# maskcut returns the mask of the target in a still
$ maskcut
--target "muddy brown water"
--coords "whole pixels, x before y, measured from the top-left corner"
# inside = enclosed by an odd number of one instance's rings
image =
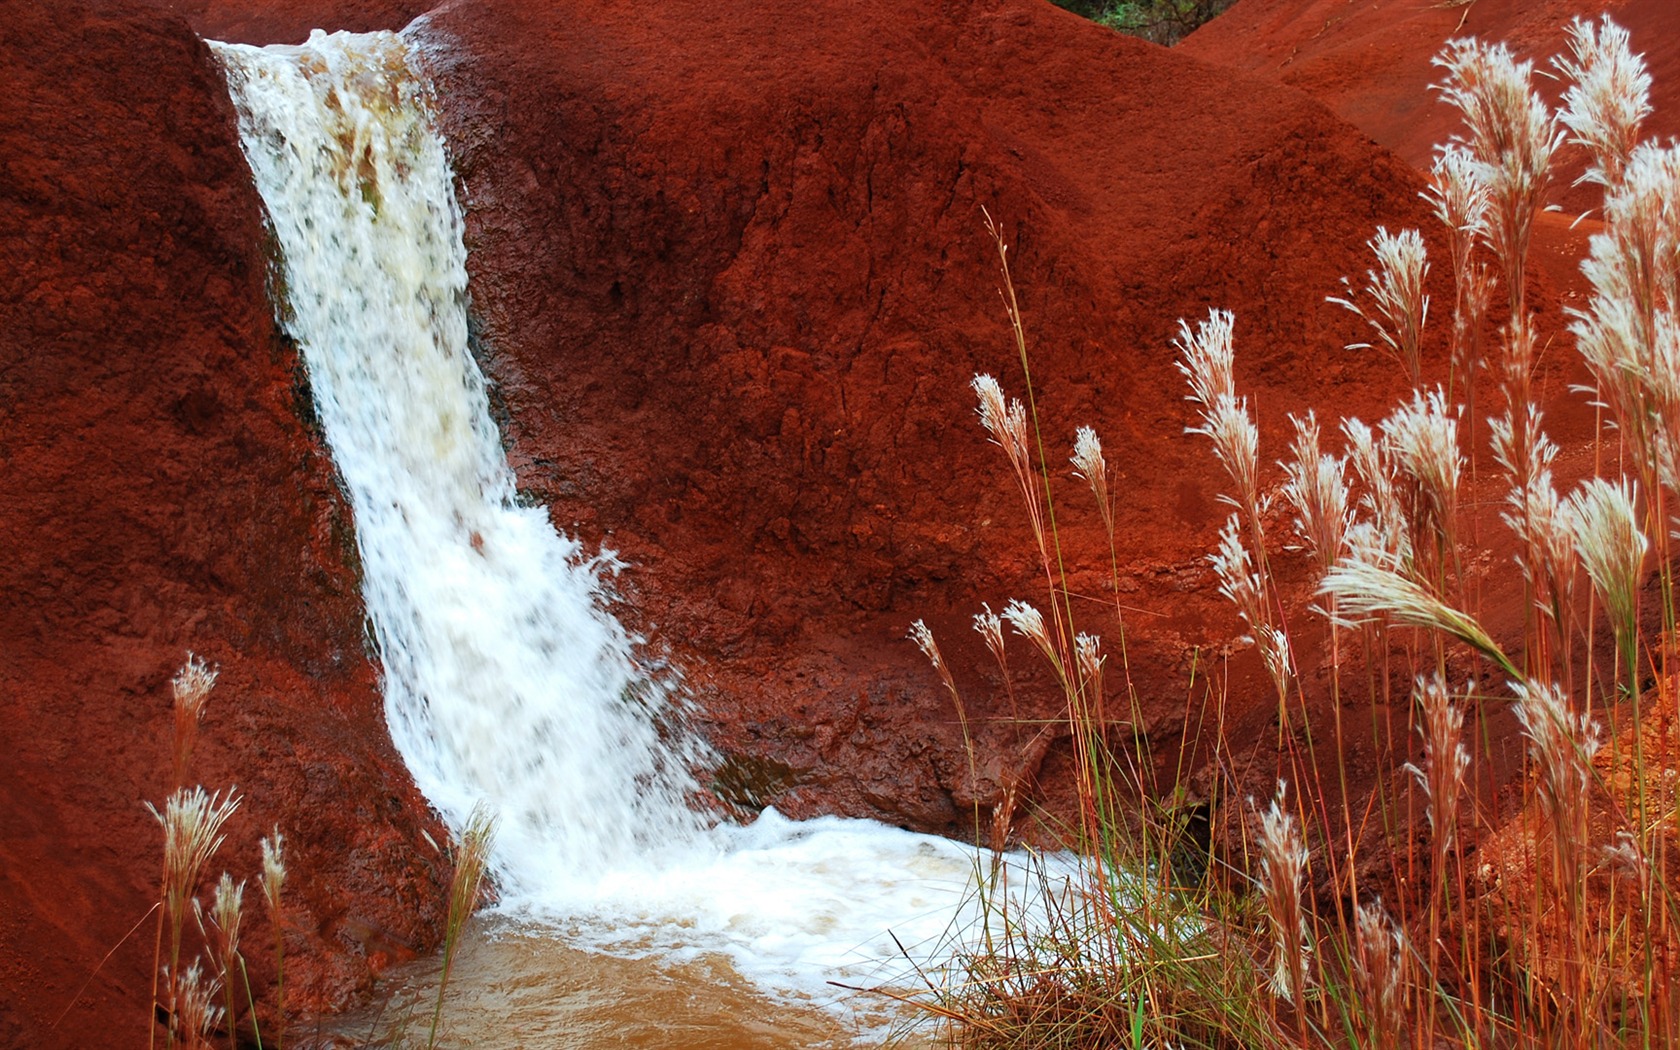
[[[451,972],[438,1031],[437,1046],[478,1050],[595,1050],[599,1048],[645,1048],[649,1050],[786,1050],[793,1047],[823,1050],[886,1045],[910,1050],[929,1050],[939,1043],[931,1021],[883,996],[836,988],[827,1002],[798,1002],[772,998],[758,991],[719,956],[684,962],[616,957],[568,945],[552,931],[480,915],[465,931]],[[382,984],[373,1006],[325,1025],[316,1044],[323,1046],[426,1046],[438,992],[441,957],[398,968]]]

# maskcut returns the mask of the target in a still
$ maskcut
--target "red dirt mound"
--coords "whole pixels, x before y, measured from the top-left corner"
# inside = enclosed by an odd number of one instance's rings
[[[1004,223],[1020,290],[1051,465],[1064,464],[1076,425],[1094,425],[1107,443],[1120,504],[1119,601],[1129,610],[1132,674],[1147,706],[1144,732],[1169,764],[1178,751],[1192,670],[1219,663],[1239,629],[1205,562],[1223,514],[1211,452],[1195,437],[1170,343],[1177,320],[1223,306],[1238,313],[1239,382],[1261,414],[1266,461],[1283,455],[1287,413],[1317,405],[1374,418],[1403,384],[1391,362],[1342,350],[1357,332],[1347,313],[1324,302],[1344,273],[1363,273],[1374,226],[1425,225],[1417,174],[1303,94],[1124,37],[1030,0],[955,0],[937,5],[867,0],[717,5],[690,0],[648,5],[453,0],[423,22],[466,197],[480,339],[522,482],[562,526],[619,550],[635,568],[623,583],[633,616],[688,669],[714,739],[737,760],[729,779],[752,781],[794,813],[834,809],[927,829],[959,830],[975,796],[952,704],[903,633],[918,616],[934,625],[963,686],[989,805],[1000,781],[1041,761],[1018,722],[1056,717],[1047,693],[1007,696],[968,625],[982,601],[1045,600],[1035,554],[1003,460],[975,423],[969,379],[996,372],[1013,395],[1026,392],[1002,308],[982,208]],[[1057,509],[1090,628],[1114,636],[1107,550],[1088,496],[1070,480]],[[1247,654],[1230,664],[1236,733],[1256,740],[1275,706]],[[1043,680],[1024,645],[1015,665]],[[1053,793],[1060,750],[1043,767]]]
[[[1452,4],[1426,0],[1242,0],[1183,41],[1178,49],[1200,58],[1273,78],[1307,91],[1413,165],[1427,169],[1436,146],[1458,130],[1458,114],[1428,89],[1442,77],[1432,60],[1450,39],[1469,36],[1508,43],[1517,57],[1549,72],[1551,58],[1566,48],[1566,29],[1573,17],[1595,19],[1604,13],[1631,31],[1634,49],[1645,53],[1654,78],[1651,133],[1665,137],[1680,132],[1680,52],[1669,45],[1680,28],[1680,6],[1669,0],[1471,0]]]
[[[190,648],[222,666],[190,772],[209,787],[237,786],[245,800],[206,879],[227,869],[244,879],[259,870],[258,838],[279,826],[289,846],[287,985],[295,1007],[341,1003],[381,960],[435,944],[447,872],[420,832],[439,833],[387,739],[374,671],[365,654],[350,525],[321,442],[308,427],[299,363],[271,324],[260,208],[234,135],[232,110],[206,47],[180,21],[134,5],[0,0],[0,158],[0,465],[6,480],[0,520],[6,555],[0,566],[0,719],[9,736],[0,770],[0,1046],[146,1046],[161,831],[141,802],[162,803],[170,784],[171,677]],[[247,893],[248,945],[271,937],[255,891]],[[249,953],[259,991],[272,970],[261,950]]]

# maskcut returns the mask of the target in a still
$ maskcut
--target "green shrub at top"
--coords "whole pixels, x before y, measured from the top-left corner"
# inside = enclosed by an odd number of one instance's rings
[[[1057,5],[1115,30],[1166,45],[1174,44],[1193,31],[1230,7],[1234,0],[1054,0]]]

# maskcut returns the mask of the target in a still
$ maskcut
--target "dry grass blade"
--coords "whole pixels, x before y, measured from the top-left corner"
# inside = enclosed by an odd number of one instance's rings
[[[1309,953],[1306,919],[1302,907],[1307,855],[1296,820],[1285,808],[1286,785],[1279,780],[1277,795],[1261,818],[1258,846],[1260,872],[1258,881],[1273,937],[1273,966],[1272,985],[1274,992],[1296,1004],[1304,1004],[1308,971]]]
[[[435,1048],[448,983],[461,936],[467,921],[480,902],[495,832],[495,816],[481,803],[474,808],[453,846],[455,867],[451,884],[438,996],[429,1028],[427,1050]]]
[[[1472,616],[1450,605],[1419,582],[1401,573],[1386,553],[1362,543],[1330,569],[1318,592],[1336,597],[1339,622],[1353,627],[1384,615],[1401,624],[1439,631],[1461,640],[1499,665],[1507,675],[1519,679],[1522,673]]]

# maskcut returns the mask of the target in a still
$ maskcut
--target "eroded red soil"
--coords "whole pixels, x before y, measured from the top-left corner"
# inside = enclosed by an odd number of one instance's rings
[[[1263,787],[1276,769],[1273,695],[1205,561],[1223,517],[1219,476],[1173,367],[1176,321],[1225,307],[1238,313],[1238,381],[1261,417],[1263,463],[1283,456],[1289,412],[1379,419],[1406,384],[1387,358],[1342,350],[1361,330],[1325,297],[1368,265],[1364,244],[1377,224],[1428,228],[1417,169],[1451,117],[1424,92],[1440,39],[1485,31],[1549,54],[1565,4],[1479,0],[1469,6],[1246,0],[1175,52],[1123,38],[1034,0],[818,0],[816,4],[449,0],[425,30],[466,198],[479,344],[520,481],[563,528],[622,553],[624,614],[689,676],[700,724],[765,798],[795,814],[840,811],[950,833],[1025,769],[1030,802],[1054,805],[1066,788],[1066,744],[1033,748],[1037,727],[1060,711],[1030,650],[1011,652],[1022,689],[1009,695],[968,624],[983,602],[1045,598],[1035,551],[1007,469],[976,423],[968,380],[982,370],[1024,395],[981,209],[998,218],[1010,243],[1048,455],[1058,471],[1079,424],[1102,434],[1119,506],[1118,588],[1094,508],[1072,478],[1058,490],[1058,521],[1080,607],[1116,651],[1113,604],[1123,606],[1145,737],[1165,774],[1197,730],[1207,681],[1230,697],[1227,726]],[[1,98],[0,249],[7,537],[0,703],[15,740],[0,788],[0,1044],[80,1045],[91,1028],[126,1046],[143,1037],[149,929],[122,941],[152,896],[158,833],[139,803],[167,790],[168,677],[191,647],[224,664],[196,767],[207,784],[237,783],[249,800],[230,830],[229,862],[253,871],[257,836],[278,821],[298,848],[297,975],[320,1006],[363,988],[371,965],[432,943],[441,895],[438,857],[419,840],[423,810],[387,741],[361,634],[349,523],[309,417],[295,357],[276,337],[262,293],[264,237],[219,81],[180,16],[207,37],[299,41],[310,28],[398,28],[425,0],[291,4],[238,0],[156,0],[163,10],[0,3],[0,56],[22,79]],[[954,709],[904,631],[918,617],[934,626],[964,694],[982,781],[974,785]],[[1533,289],[1551,331],[1573,275],[1558,222]],[[1388,761],[1369,732],[1346,751],[1356,788],[1370,786]],[[1343,712],[1363,727],[1404,712],[1404,684]],[[1297,643],[1321,720],[1327,653],[1309,630]],[[1663,0],[1616,5],[1638,34],[1667,24]],[[1305,572],[1283,555],[1277,564],[1304,609]],[[1574,374],[1559,353],[1542,377],[1558,393]],[[83,997],[75,989],[119,941]],[[1438,265],[1436,303],[1452,300]]]

